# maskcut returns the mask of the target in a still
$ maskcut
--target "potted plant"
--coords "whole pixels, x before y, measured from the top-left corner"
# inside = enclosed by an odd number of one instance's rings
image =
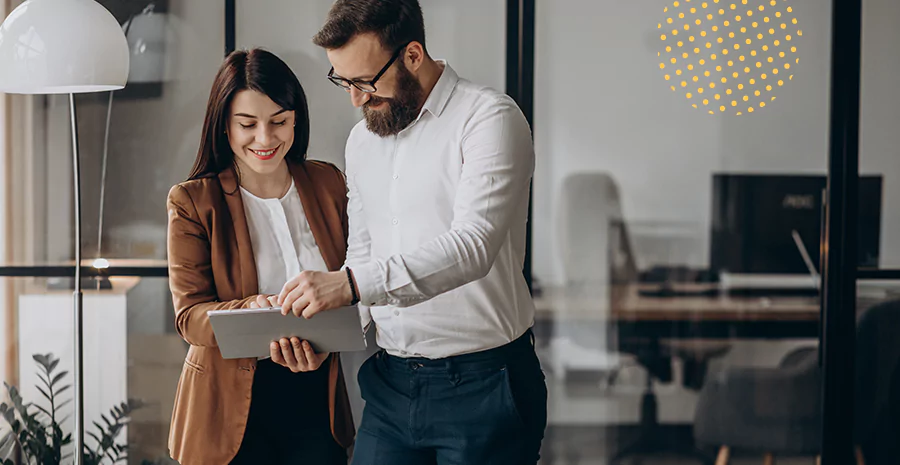
[[[64,434],[61,426],[70,416],[61,417],[61,411],[72,399],[62,399],[61,395],[72,387],[63,383],[68,371],[56,372],[59,360],[51,354],[37,354],[32,357],[40,368],[38,375],[41,384],[35,386],[49,404],[44,406],[29,402],[25,403],[16,387],[4,383],[10,402],[0,403],[0,414],[10,428],[0,441],[0,459],[4,465],[15,465],[14,458],[17,452],[21,453],[22,463],[40,465],[58,465],[71,458],[72,452],[62,455],[63,446],[72,443],[72,433]],[[94,441],[92,446],[85,444],[83,459],[85,465],[99,465],[103,463],[118,463],[127,460],[127,445],[116,440],[127,423],[132,412],[141,406],[140,401],[130,400],[111,408],[108,415],[101,415],[104,425],[94,421],[94,430],[86,430],[86,435]]]

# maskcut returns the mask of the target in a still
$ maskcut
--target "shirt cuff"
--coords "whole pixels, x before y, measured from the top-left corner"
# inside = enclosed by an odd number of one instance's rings
[[[361,305],[370,306],[374,306],[385,300],[386,294],[384,287],[384,279],[382,270],[377,262],[373,261],[365,264],[351,267],[356,283]]]
[[[370,309],[368,306],[358,305],[357,307],[359,311],[360,321],[361,327],[364,334],[367,333],[372,320]]]

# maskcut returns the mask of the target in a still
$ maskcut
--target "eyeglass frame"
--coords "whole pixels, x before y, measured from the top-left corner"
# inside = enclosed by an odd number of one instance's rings
[[[372,80],[365,81],[361,80],[352,80],[334,75],[334,67],[332,66],[326,78],[335,85],[345,90],[349,90],[351,86],[364,93],[372,93],[377,92],[376,83],[387,71],[400,55],[403,50],[412,42],[408,42],[397,49],[387,63],[375,76]],[[367,90],[360,87],[360,85],[368,85],[372,87],[372,90]],[[341,83],[346,83],[349,85],[345,86]]]

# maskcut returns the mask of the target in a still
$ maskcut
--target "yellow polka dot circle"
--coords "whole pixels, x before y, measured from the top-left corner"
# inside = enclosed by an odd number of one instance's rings
[[[797,42],[803,34],[790,0],[676,0],[664,9],[665,19],[657,27],[662,47],[658,53],[660,69],[671,90],[686,98],[692,107],[713,114],[728,114],[741,115],[761,110],[777,98],[775,93],[793,79],[793,72],[799,61]]]

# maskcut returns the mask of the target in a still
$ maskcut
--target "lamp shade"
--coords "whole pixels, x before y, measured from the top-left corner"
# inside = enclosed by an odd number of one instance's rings
[[[129,53],[126,38],[118,22],[107,9],[93,0],[27,0],[11,12],[0,26],[0,92],[23,94],[60,94],[108,91],[124,88],[128,77]]]

